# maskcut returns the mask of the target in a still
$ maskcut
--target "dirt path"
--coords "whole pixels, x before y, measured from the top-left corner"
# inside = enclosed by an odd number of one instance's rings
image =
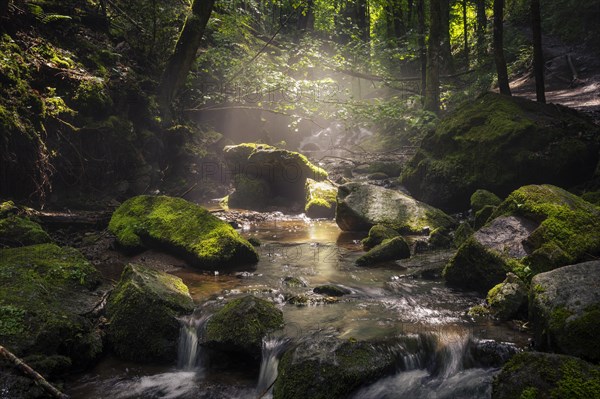
[[[588,113],[598,124],[600,121],[600,57],[595,52],[591,51],[583,45],[569,46],[556,38],[544,35],[543,42],[544,46],[546,91],[547,102],[560,104]],[[510,84],[513,95],[521,96],[535,100],[535,81],[531,70],[512,80]],[[569,62],[569,58],[575,70],[575,77]]]

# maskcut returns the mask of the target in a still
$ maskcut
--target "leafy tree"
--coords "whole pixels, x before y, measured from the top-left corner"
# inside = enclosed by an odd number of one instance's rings
[[[439,62],[441,49],[442,23],[442,11],[441,2],[437,0],[430,0],[429,26],[430,28],[427,52],[427,65],[426,84],[424,104],[424,109],[434,113],[438,113],[440,109],[439,66]]]

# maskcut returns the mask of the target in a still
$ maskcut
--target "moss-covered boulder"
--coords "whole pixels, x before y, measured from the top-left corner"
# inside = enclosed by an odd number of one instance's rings
[[[123,203],[113,214],[108,229],[116,235],[118,243],[126,249],[135,250],[146,247],[154,247],[166,250],[183,257],[193,266],[211,270],[258,262],[258,254],[251,244],[241,236],[227,223],[212,215],[208,210],[182,199],[164,196],[150,196],[144,195],[131,198]]]
[[[493,287],[487,294],[487,303],[491,313],[495,317],[500,320],[509,320],[518,317],[524,316],[527,304],[527,287],[521,279],[513,273],[508,273],[506,279],[501,283]]]
[[[510,194],[504,202],[495,210],[488,223],[474,234],[471,239],[461,245],[455,256],[445,268],[446,280],[449,284],[485,292],[504,279],[504,273],[511,271],[527,282],[536,274],[567,265],[590,259],[600,254],[600,208],[558,187],[549,185],[532,185],[522,187]]]
[[[6,246],[13,247],[49,243],[52,241],[48,234],[43,229],[39,224],[27,218],[14,215],[13,215],[0,219],[0,246]]]
[[[318,182],[310,178],[306,180],[306,195],[305,214],[310,218],[333,218],[335,214],[336,204],[337,189],[334,185],[327,181],[322,181]]]
[[[118,356],[126,360],[166,362],[175,360],[177,355],[177,344],[180,328],[178,317],[192,312],[195,307],[187,287],[180,278],[169,274],[139,265],[130,264],[125,268],[117,285],[111,294],[106,306],[107,316],[109,320],[108,339],[113,350]]]
[[[456,223],[453,219],[440,210],[418,201],[399,191],[388,189],[370,184],[353,182],[339,187],[337,199],[336,222],[341,229],[347,231],[367,231],[376,224],[382,224],[403,233],[416,233],[421,234],[426,227],[431,230],[441,227],[450,228]]]
[[[553,104],[543,104],[516,97],[487,93],[462,105],[443,119],[434,130],[426,135],[419,150],[403,171],[402,182],[415,198],[445,210],[463,210],[468,208],[470,194],[483,187],[503,197],[519,187],[527,184],[548,183],[564,187],[570,187],[589,180],[594,173],[599,155],[600,128],[575,111]]]
[[[596,366],[574,357],[569,356],[536,352],[523,352],[516,355],[507,363],[493,381],[492,399],[584,399],[600,397],[600,367]]]
[[[283,313],[271,302],[252,296],[247,296],[231,301],[213,315],[206,324],[206,329],[203,339],[203,345],[223,352],[244,354],[258,360],[261,356],[262,340],[268,333],[282,328],[284,324]]]
[[[559,268],[549,272],[539,274],[532,279],[530,291],[530,318],[532,322],[534,331],[536,349],[554,351],[580,357],[595,362],[600,362],[600,345],[597,334],[600,329],[600,261],[591,261],[583,263]]]
[[[100,274],[76,249],[66,247],[62,248],[52,243],[0,250],[0,343],[16,354],[27,359],[36,355],[39,361],[56,356],[64,357],[69,366],[80,368],[89,365],[102,350],[102,341],[100,333],[94,326],[94,321],[81,315],[89,314],[100,299],[94,290],[100,282]]]
[[[490,219],[496,210],[497,206],[487,205],[480,209],[479,211],[475,212],[473,226],[475,230],[477,230],[484,226]]]
[[[387,343],[358,341],[344,341],[333,338],[321,338],[316,340],[307,340],[292,348],[283,355],[278,368],[278,377],[274,386],[273,395],[274,399],[330,399],[345,398],[360,386],[367,384],[395,371],[398,354]]]
[[[479,189],[472,194],[470,198],[470,202],[471,208],[475,213],[481,210],[487,206],[497,206],[501,204],[502,200],[498,196],[491,192],[483,189]]]
[[[400,236],[384,240],[382,243],[376,246],[360,257],[356,261],[357,266],[367,266],[389,261],[405,259],[410,257],[410,249],[403,237]]]
[[[459,247],[471,237],[474,233],[474,231],[470,224],[466,222],[462,222],[454,232],[453,243],[455,247]]]
[[[237,195],[234,191],[230,200],[230,206],[243,207],[254,209],[263,209],[270,205],[280,205],[284,203],[298,203],[305,204],[305,187],[307,179],[321,181],[327,178],[327,173],[322,169],[314,165],[303,155],[297,152],[290,151],[263,144],[243,143],[243,144],[227,146],[223,149],[225,159],[230,172],[234,177],[233,181],[236,191],[241,190]]]
[[[389,239],[396,237],[400,235],[397,231],[387,226],[378,224],[373,226],[369,231],[368,236],[364,239],[361,242],[365,250],[368,250],[382,243],[384,240]]]

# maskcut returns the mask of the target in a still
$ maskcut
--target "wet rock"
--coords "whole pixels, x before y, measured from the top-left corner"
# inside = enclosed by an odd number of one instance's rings
[[[227,304],[213,315],[207,323],[205,333],[202,344],[220,351],[231,353],[242,353],[257,359],[261,357],[262,340],[268,333],[282,328],[284,324],[283,313],[272,303],[250,295],[242,298],[235,299]]]
[[[510,194],[494,213],[490,222],[478,231],[460,247],[455,257],[445,268],[446,282],[456,286],[485,292],[503,280],[505,272],[512,271],[525,281],[529,281],[533,275],[587,259],[600,253],[600,209],[572,194],[555,186],[545,185],[534,185],[523,187]]]
[[[314,165],[302,154],[262,144],[247,143],[237,145],[227,146],[223,149],[226,162],[230,172],[235,176],[234,183],[236,190],[230,197],[230,206],[245,207],[252,209],[263,209],[270,205],[277,205],[281,203],[296,202],[305,203],[305,185],[308,178],[321,181],[327,178],[327,173],[322,169]]]
[[[530,318],[533,324],[536,348],[543,350],[554,351],[580,357],[595,362],[600,362],[600,348],[598,341],[597,333],[600,329],[600,274],[600,261],[592,261],[559,268],[549,272],[539,274],[532,279],[530,291]]]
[[[306,197],[305,214],[310,218],[333,218],[335,214],[337,189],[334,185],[327,181],[322,181],[318,182],[310,178],[306,180]]]
[[[569,356],[536,352],[524,352],[514,356],[503,368],[501,372],[495,378],[493,384],[492,399],[560,398],[597,398],[600,391],[600,367],[588,363],[580,359]]]
[[[336,222],[341,229],[347,231],[366,231],[376,224],[382,224],[401,232],[421,234],[423,228],[428,226],[432,229],[443,227],[451,227],[456,223],[453,219],[440,210],[415,200],[402,192],[368,184],[354,182],[338,187]]]
[[[420,148],[402,174],[402,182],[415,198],[447,211],[464,210],[469,206],[469,195],[477,189],[484,187],[503,197],[520,186],[542,181],[562,187],[570,187],[588,180],[592,177],[598,161],[599,128],[575,111],[556,105],[537,103],[521,98],[488,93],[463,105],[447,116],[423,140]]]
[[[350,294],[352,293],[352,291],[342,286],[329,284],[325,285],[318,286],[313,289],[313,292],[317,294],[335,297],[338,297]]]
[[[383,262],[396,260],[405,259],[410,257],[410,249],[403,237],[399,236],[394,238],[385,240],[380,244],[370,250],[356,260],[356,264],[360,266],[367,266]]]
[[[0,219],[0,245],[5,246],[14,247],[31,245],[49,243],[52,241],[48,234],[43,229],[39,224],[27,218],[14,215],[12,215],[5,218]]]
[[[382,172],[376,172],[368,175],[367,178],[370,180],[384,180],[389,178],[390,177],[386,174]]]
[[[370,229],[367,237],[361,241],[365,250],[370,249],[382,243],[384,240],[393,238],[400,235],[397,231],[384,225],[379,224],[374,226]]]
[[[473,193],[470,199],[471,210],[472,209],[474,213],[478,212],[487,206],[497,206],[501,204],[502,200],[497,196],[493,193],[487,190],[479,189]]]
[[[345,398],[358,387],[374,381],[395,371],[398,355],[387,343],[358,341],[344,341],[333,338],[316,338],[301,343],[287,351],[283,356],[278,366],[279,374],[274,386],[273,395],[274,399],[303,399],[307,398],[316,399],[328,399]]]
[[[79,369],[89,366],[103,350],[101,334],[95,326],[95,320],[86,317],[102,298],[94,291],[100,283],[100,274],[76,249],[50,244],[41,244],[16,248],[0,249],[0,342],[18,356],[30,360],[46,372],[45,376],[53,376],[61,373],[72,366]],[[27,384],[23,385],[13,380],[16,385],[12,388],[2,384],[2,393],[8,397],[18,397],[17,393],[12,394],[12,389],[28,389]],[[15,368],[0,362],[0,377]]]
[[[283,284],[287,286],[292,288],[296,288],[307,287],[308,285],[304,279],[297,277],[288,276],[283,279]]]
[[[500,342],[493,340],[472,340],[469,344],[469,357],[466,362],[468,366],[481,367],[502,367],[506,362],[520,351],[514,344],[510,343]]]
[[[117,285],[108,300],[106,310],[110,322],[108,330],[108,339],[113,350],[119,357],[127,360],[169,362],[177,358],[177,341],[179,336],[180,324],[177,318],[193,311],[194,304],[187,287],[180,278],[155,270],[138,265],[130,264],[125,269]]]
[[[513,273],[508,273],[506,279],[501,283],[492,288],[488,293],[487,298],[487,303],[493,316],[503,321],[508,320],[524,315],[527,302],[527,288],[524,282]]]
[[[228,267],[258,262],[258,254],[251,244],[247,241],[227,223],[212,215],[208,210],[182,199],[164,196],[150,196],[144,195],[131,198],[123,203],[113,214],[108,229],[115,235],[120,246],[131,251],[146,247],[161,249],[183,257],[192,265],[199,268],[211,270],[221,270]]]

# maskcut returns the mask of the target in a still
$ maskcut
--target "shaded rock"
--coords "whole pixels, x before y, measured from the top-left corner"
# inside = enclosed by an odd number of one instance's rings
[[[390,177],[386,174],[382,172],[376,172],[368,175],[367,178],[370,180],[384,180]]]
[[[260,360],[262,344],[262,340],[268,333],[282,328],[284,324],[283,313],[272,303],[253,296],[248,296],[231,301],[213,315],[206,324],[206,330],[203,340],[203,345],[225,352],[243,353]]]
[[[356,264],[360,266],[366,266],[388,261],[410,258],[410,249],[403,237],[399,236],[391,239],[384,240],[383,242],[370,250],[356,260]]]
[[[467,366],[484,367],[501,367],[515,355],[521,351],[513,343],[500,342],[493,340],[486,340],[472,339],[469,343],[469,356],[466,360]]]
[[[469,223],[463,222],[458,227],[454,232],[454,236],[453,243],[455,247],[459,247],[471,237],[474,233],[473,229]]]
[[[530,291],[530,318],[533,323],[536,347],[542,350],[554,351],[580,357],[595,362],[600,362],[600,347],[597,334],[600,328],[600,261],[592,261],[564,267],[548,272],[539,274],[532,279]]]
[[[487,206],[498,206],[503,201],[493,193],[487,190],[479,189],[472,194],[470,201],[471,208],[475,213],[478,212]]]
[[[81,315],[87,314],[95,307],[100,298],[93,290],[100,284],[100,274],[76,249],[51,244],[42,244],[30,246],[0,250],[0,342],[19,357],[36,357],[38,364],[43,363],[49,375],[53,375],[57,367],[63,370],[72,365],[77,368],[87,367],[102,351],[102,340],[100,332],[94,327],[94,320]]]
[[[450,230],[446,228],[438,228],[433,230],[430,234],[428,243],[430,247],[435,249],[446,248],[450,248],[453,242]]]
[[[400,235],[397,231],[387,226],[378,224],[373,226],[369,231],[368,236],[364,239],[361,242],[365,250],[371,249],[377,245],[381,244],[384,240],[396,237]]]
[[[594,173],[599,157],[599,128],[579,113],[558,105],[533,102],[522,98],[505,96],[493,93],[487,93],[474,100],[467,102],[445,117],[423,140],[420,148],[402,174],[402,182],[415,198],[447,211],[458,211],[466,209],[469,204],[469,195],[479,188],[484,187],[503,197],[520,186],[542,181],[563,187],[570,187],[589,180]]]
[[[296,288],[306,287],[309,285],[301,278],[289,276],[288,276],[283,279],[283,284],[289,287]]]
[[[278,367],[279,374],[274,386],[273,395],[274,399],[303,399],[307,398],[316,399],[327,399],[346,398],[352,392],[359,387],[382,377],[395,371],[398,354],[387,343],[377,342],[363,342],[344,341],[334,338],[322,338],[324,339],[308,340],[287,351],[283,356]]]
[[[329,284],[327,285],[316,286],[313,290],[314,293],[327,296],[337,297],[347,295],[352,293],[352,291],[342,286]]]
[[[501,283],[495,286],[488,292],[487,299],[487,303],[492,314],[497,318],[501,320],[510,320],[523,314],[527,303],[527,288],[524,282],[512,273],[508,273],[506,279]]]
[[[347,231],[366,231],[376,224],[382,224],[401,232],[421,234],[425,226],[433,229],[441,227],[451,227],[456,223],[453,219],[441,211],[426,204],[420,202],[398,191],[363,183],[347,183],[338,188],[336,222],[341,229]]]
[[[230,205],[234,206],[260,209],[280,203],[282,198],[284,202],[298,202],[305,203],[305,188],[306,180],[310,178],[316,181],[321,181],[327,178],[327,173],[322,169],[314,165],[302,154],[262,144],[247,143],[237,145],[227,146],[223,149],[226,162],[230,172],[234,176],[234,184],[236,191],[230,196]]]
[[[474,225],[474,229],[477,230],[484,226],[486,224],[497,208],[496,206],[488,205],[487,205],[475,213]]]
[[[306,197],[305,214],[310,218],[333,218],[335,214],[336,204],[337,189],[334,185],[327,181],[322,181],[318,182],[310,178],[306,180]]]
[[[123,203],[113,214],[108,229],[117,236],[118,243],[126,249],[135,250],[145,247],[155,247],[183,257],[195,267],[213,270],[238,265],[258,262],[258,254],[251,244],[246,240],[227,223],[212,215],[208,210],[182,199],[164,196],[148,196],[144,195],[131,198]]]
[[[49,243],[52,241],[48,234],[43,229],[39,224],[26,218],[12,215],[2,219],[0,219],[0,245],[13,247]]]
[[[575,398],[597,398],[600,391],[600,368],[575,357],[537,352],[524,352],[514,356],[503,368],[493,381],[492,399]]]
[[[177,344],[180,328],[178,317],[193,312],[194,304],[187,287],[179,277],[138,265],[130,264],[125,268],[119,281],[107,303],[106,309],[110,324],[108,330],[108,339],[114,352],[123,359],[137,361],[153,361],[168,362],[177,358]]]

